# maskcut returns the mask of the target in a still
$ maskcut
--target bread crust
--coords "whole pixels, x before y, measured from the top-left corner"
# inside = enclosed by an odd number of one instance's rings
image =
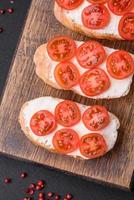
[[[89,29],[82,25],[80,25],[72,21],[68,18],[66,16],[63,8],[61,8],[55,1],[54,10],[54,14],[57,20],[65,26],[74,31],[85,35],[92,38],[97,38],[104,39],[115,40],[115,39],[119,40],[123,40],[123,37],[122,39],[119,35],[115,35],[108,33],[110,34],[103,34],[97,33],[97,30],[95,30]]]
[[[58,154],[60,153],[55,150],[56,149],[51,148],[44,143],[46,142],[40,142],[42,141],[35,139],[37,138],[32,137],[30,129],[27,127],[26,122],[25,115],[23,114],[25,109],[26,109],[27,105],[28,107],[29,102],[26,102],[21,108],[20,113],[18,119],[19,123],[21,127],[21,129],[29,140],[34,144],[37,146],[39,146],[49,151],[50,152],[56,153]],[[77,155],[76,156],[74,155],[66,155],[77,159],[83,160],[87,160],[88,159]],[[113,117],[116,118],[116,129],[117,131],[120,126],[120,123],[117,117],[112,114]]]
[[[49,73],[51,69],[51,60],[47,58],[49,57],[45,56],[45,54],[46,52],[47,54],[46,49],[47,44],[44,44],[42,45],[38,48],[37,49],[34,56],[34,61],[36,65],[36,69],[35,70],[37,75],[45,82],[51,86],[57,89],[62,89],[57,85],[59,84],[56,84],[52,81],[51,81],[49,77],[50,73]]]

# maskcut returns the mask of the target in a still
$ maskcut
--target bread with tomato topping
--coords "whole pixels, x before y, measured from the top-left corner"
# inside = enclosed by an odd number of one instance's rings
[[[107,76],[108,82],[107,87],[105,91],[97,95],[92,96],[85,94],[79,85],[79,84],[76,85],[69,89],[76,93],[82,96],[84,96],[88,98],[99,99],[106,99],[119,98],[125,96],[129,93],[132,81],[134,69],[134,67],[132,59],[134,56],[128,53],[128,56],[131,57],[131,61],[130,63],[132,64],[131,73],[128,77],[123,76],[125,77],[122,79],[117,79],[111,76],[109,72],[111,71],[107,69],[106,64],[108,56],[110,55],[114,52],[116,52],[116,50],[111,48],[105,47],[103,47],[105,52],[106,52],[106,58],[102,58],[105,60],[98,66],[94,68],[103,70],[104,73],[105,71],[105,76]],[[57,89],[65,89],[59,84],[55,78],[54,72],[56,67],[60,62],[58,62],[52,59],[49,55],[47,49],[47,43],[46,43],[37,48],[37,49],[34,56],[34,61],[36,65],[36,73],[38,77],[42,79],[45,83]],[[74,57],[70,59],[70,62],[74,64],[79,71],[79,72],[81,76],[89,70],[87,69],[82,67],[76,58],[76,56],[74,56]],[[77,48],[83,44],[83,42],[77,41],[75,41],[76,43]],[[125,51],[121,52],[124,53],[124,52]]]
[[[62,3],[63,2],[64,5],[64,1],[55,0],[54,10],[54,14],[57,20],[65,26],[72,30],[86,35],[90,37],[92,37],[104,39],[133,40],[134,40],[133,30],[134,22],[134,5],[133,0],[127,1],[123,1],[116,3],[116,2],[111,1],[101,4],[101,0],[99,1],[101,6],[104,5],[104,6],[107,10],[107,16],[102,21],[103,24],[106,19],[107,23],[102,27],[94,28],[88,27],[88,23],[90,19],[89,20],[87,15],[87,22],[86,20],[83,22],[82,14],[84,9],[91,5],[95,5],[91,3],[97,1],[83,0],[80,5],[73,9],[65,9],[62,5],[61,7]],[[96,26],[97,21],[95,22],[97,15],[98,17],[97,13],[90,12],[92,13],[92,14],[91,18],[93,22],[93,26],[95,24]],[[122,11],[120,13],[121,9],[126,9],[126,13]],[[112,2],[113,2],[115,8],[111,8],[112,6],[111,7]],[[125,24],[127,20],[128,20],[129,25]],[[118,13],[116,7],[117,5],[118,11]],[[131,23],[130,20],[130,15],[131,17]],[[121,6],[120,10],[119,6]],[[85,10],[85,12],[89,12],[87,11]],[[114,12],[111,11],[114,10]],[[56,3],[59,2],[61,3]],[[131,34],[129,33],[132,32]]]
[[[83,115],[86,110],[87,113],[87,109],[88,109],[94,106],[87,106],[73,102],[78,108],[80,113],[80,119],[74,122],[76,123],[71,125],[73,126],[65,127],[62,123],[62,126],[60,122],[56,117],[56,113],[55,109],[60,103],[64,102],[64,100],[56,98],[45,96],[47,97],[42,97],[26,102],[22,107],[20,111],[19,120],[20,125],[22,130],[26,136],[33,143],[38,146],[40,146],[52,152],[66,154],[75,158],[86,159],[90,159],[105,155],[108,152],[113,148],[116,142],[118,134],[117,129],[119,128],[120,124],[120,123],[117,117],[111,113],[107,111],[105,107],[99,106],[98,105],[98,109],[99,107],[105,111],[108,115],[108,119],[104,127],[99,130],[98,129],[89,130],[90,126],[89,128],[84,125],[83,120]],[[89,153],[88,157],[83,155],[83,149],[80,150],[80,146],[79,145],[73,150],[69,153],[62,152],[57,150],[53,141],[54,141],[54,137],[56,137],[56,133],[61,130],[67,128],[65,129],[70,129],[76,132],[81,143],[85,140],[85,137],[91,138],[87,141],[89,141],[93,139],[92,145],[96,144],[97,146],[97,141],[96,136],[103,144],[103,149],[105,145],[105,151],[103,152],[98,152],[99,154],[95,156],[95,151],[91,156]],[[53,130],[46,134],[40,135],[42,134],[41,132],[37,132],[36,125],[38,129],[39,128],[41,128],[37,126],[39,126],[43,127],[43,125],[46,127],[46,124],[43,124],[44,119],[42,115],[39,116],[39,115],[35,117],[36,113],[40,113],[44,111],[44,110],[51,113],[55,118],[57,123],[57,125],[54,124],[53,129]],[[63,108],[62,112],[66,112],[64,116],[63,121],[64,122],[66,117],[69,115],[72,117],[71,112],[68,112]],[[103,122],[100,117],[100,113],[98,112],[99,114],[98,119],[102,124]],[[31,119],[35,119],[39,120],[39,124],[35,122],[37,121],[32,121]],[[99,146],[94,147],[93,150],[94,152],[94,148],[101,148],[100,144],[99,142]],[[92,128],[97,128],[92,124],[91,122]],[[98,111],[94,109],[95,113]],[[96,120],[96,114],[94,119]],[[34,128],[32,127],[30,126],[34,126]],[[76,136],[75,139],[76,141]],[[67,140],[65,143],[66,144]],[[88,153],[90,152],[85,152]]]

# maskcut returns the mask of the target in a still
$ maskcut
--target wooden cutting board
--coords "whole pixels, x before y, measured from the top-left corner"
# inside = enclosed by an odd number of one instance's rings
[[[11,155],[30,160],[73,173],[84,177],[106,182],[115,185],[129,189],[134,167],[134,88],[134,81],[131,90],[128,96],[119,99],[111,100],[101,100],[97,101],[78,96],[71,92],[65,92],[54,89],[43,83],[35,74],[35,66],[33,62],[33,56],[37,47],[53,36],[59,34],[66,34],[71,36],[75,39],[82,40],[86,40],[86,37],[76,33],[74,33],[61,25],[55,18],[53,14],[53,8],[54,2],[51,0],[32,0],[32,2],[28,15],[23,33],[11,67],[6,85],[1,104],[0,111],[0,151]],[[20,129],[18,122],[18,117],[21,106],[25,101],[45,95],[50,95],[56,97],[68,99],[72,99],[87,105],[97,103],[108,107],[109,110],[119,117],[121,124],[118,140],[114,149],[103,158],[89,161],[81,161],[65,156],[50,153],[41,148],[33,145],[25,136]],[[134,42],[112,41],[100,40],[100,42],[110,47],[128,50],[134,54]]]

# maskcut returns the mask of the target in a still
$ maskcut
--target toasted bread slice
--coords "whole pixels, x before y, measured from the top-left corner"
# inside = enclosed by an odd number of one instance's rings
[[[54,74],[55,66],[59,63],[54,61],[49,57],[49,56],[47,52],[46,44],[42,44],[36,51],[34,57],[34,61],[36,65],[36,73],[38,76],[40,78],[46,83],[53,87],[57,89],[62,89],[58,84],[55,79]],[[79,86],[79,85],[73,87],[71,90],[78,94],[89,98],[96,99],[107,99],[118,98],[127,95],[130,89],[130,88],[132,81],[133,75],[132,75],[127,78],[120,80],[115,79],[110,76],[110,74],[108,74],[106,66],[106,61],[99,66],[99,67],[105,71],[109,77],[111,84],[110,88],[106,91],[99,95],[91,97],[85,95],[81,90]],[[82,68],[78,63],[75,57],[71,60],[76,66],[77,66],[81,74],[87,70],[87,69]],[[114,51],[115,51],[115,49],[104,47],[105,50],[107,54],[107,56]],[[84,42],[80,42],[76,41],[77,46],[81,45]]]
[[[54,114],[54,112],[56,105],[60,102],[64,100],[56,98],[45,96],[47,97],[41,97],[27,102],[22,106],[19,117],[19,122],[21,126],[21,128],[25,134],[33,143],[46,149],[53,152],[57,152],[56,151],[53,146],[52,139],[56,131],[60,129],[64,128],[66,128],[59,124],[58,123],[56,130],[54,130],[51,134],[44,136],[38,136],[33,133],[30,127],[30,121],[32,116],[37,112],[41,110],[47,110]],[[116,116],[109,112],[110,122],[107,127],[99,131],[94,131],[101,134],[104,138],[108,147],[107,152],[111,150],[114,146],[116,142],[118,133],[117,130],[121,124]],[[88,130],[84,125],[82,121],[82,120],[75,125],[69,128],[75,129],[74,130],[79,134],[79,138],[86,134],[93,133],[93,131]],[[87,159],[87,158],[82,155],[79,150],[80,149],[78,149],[73,152],[67,155],[74,157],[74,158]],[[84,111],[89,107],[84,105],[77,103],[82,115]]]
[[[77,8],[72,10],[67,10],[61,7],[55,2],[54,10],[54,14],[57,20],[63,24],[65,26],[74,31],[81,33],[90,37],[92,37],[104,39],[114,39],[123,40],[123,39],[120,35],[118,29],[118,25],[121,18],[121,16],[118,16],[112,13],[107,6],[107,4],[104,5],[109,9],[110,15],[111,16],[109,24],[105,27],[101,29],[97,29],[97,30],[90,29],[84,26],[81,19],[81,15],[84,8],[90,5],[90,4],[87,0],[83,0],[85,1]]]

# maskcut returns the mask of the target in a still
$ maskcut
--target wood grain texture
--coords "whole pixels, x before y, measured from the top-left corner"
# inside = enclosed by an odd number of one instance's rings
[[[86,98],[78,96],[71,92],[67,92],[59,91],[50,87],[39,80],[35,73],[35,66],[33,62],[33,56],[37,47],[53,36],[59,34],[67,34],[78,40],[87,40],[87,37],[72,32],[64,27],[54,18],[53,9],[54,2],[51,0],[43,1],[45,0],[32,0],[31,6],[21,40],[17,50],[16,55],[9,74],[5,91],[2,100],[0,110],[0,151],[12,155],[31,160],[60,169],[100,181],[102,181],[126,188],[129,188],[134,167],[134,107],[134,81],[129,95],[120,99],[110,100],[90,100]],[[33,145],[25,136],[20,129],[18,121],[18,117],[21,106],[25,101],[45,95],[49,95],[60,98],[71,99],[83,103],[87,105],[97,103],[108,107],[109,111],[110,111],[117,115],[121,122],[121,126],[117,143],[113,151],[109,153],[104,157],[100,159],[88,161],[81,161],[69,157],[51,153],[48,152],[43,149]],[[128,50],[134,54],[134,42],[100,40],[100,42],[110,47]]]

